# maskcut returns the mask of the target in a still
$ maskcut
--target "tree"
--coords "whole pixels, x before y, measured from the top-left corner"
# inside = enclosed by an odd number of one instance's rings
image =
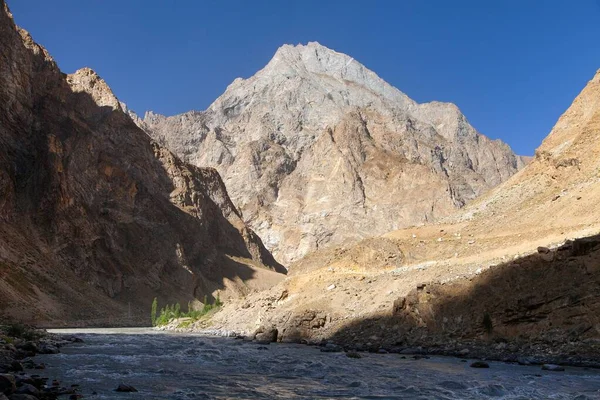
[[[151,308],[151,317],[152,325],[155,326],[156,326],[157,313],[157,299],[156,296],[153,300]]]

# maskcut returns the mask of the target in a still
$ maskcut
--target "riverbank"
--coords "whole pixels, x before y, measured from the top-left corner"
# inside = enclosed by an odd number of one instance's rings
[[[455,259],[446,263],[407,265],[401,269],[354,270],[331,262],[315,262],[316,270],[293,273],[280,284],[266,291],[251,293],[245,298],[228,302],[208,320],[199,321],[183,328],[175,322],[166,328],[178,331],[221,331],[230,336],[232,331],[250,340],[321,344],[329,342],[350,351],[415,353],[427,355],[449,355],[537,365],[545,363],[600,368],[600,330],[597,320],[600,307],[600,236],[596,226],[592,231],[580,231],[573,240],[549,241],[549,247],[540,246],[540,242],[523,254],[492,259],[464,265]],[[436,243],[460,242],[458,233],[470,238],[468,231],[454,232],[445,226],[443,230],[452,238]],[[406,241],[419,241],[408,235]],[[471,240],[483,241],[481,236]]]
[[[40,399],[49,400],[56,399],[62,395],[69,395],[73,399],[81,398],[78,392],[78,385],[65,386],[61,382],[44,377],[45,363],[39,363],[33,358],[39,355],[50,355],[60,353],[61,347],[82,340],[72,335],[55,335],[42,330],[14,323],[0,324],[0,400],[31,400]]]
[[[338,336],[334,338],[303,338],[295,340],[284,340],[282,343],[306,345],[320,349],[325,352],[387,354],[396,354],[421,357],[426,356],[443,356],[464,359],[495,361],[514,364],[543,367],[545,365],[557,365],[563,367],[575,367],[600,369],[600,347],[594,340],[583,343],[552,343],[520,341],[509,341],[503,338],[491,336],[485,339],[458,340],[450,338],[425,338],[409,345],[387,341],[373,334],[367,328],[360,337],[364,340],[357,340],[357,335],[350,335],[346,337]],[[241,332],[225,329],[208,329],[180,328],[176,321],[168,325],[154,329],[158,332],[169,332],[186,335],[192,334],[206,336],[233,338],[260,345],[282,342],[275,328],[260,327],[253,333]],[[376,320],[372,325],[378,329],[382,328]]]

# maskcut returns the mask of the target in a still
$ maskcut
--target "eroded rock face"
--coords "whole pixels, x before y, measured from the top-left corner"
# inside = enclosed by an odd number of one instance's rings
[[[236,79],[204,113],[194,111],[171,117],[148,113],[141,119],[134,115],[135,121],[160,143],[165,145],[185,160],[196,165],[215,167],[221,174],[234,203],[240,208],[246,221],[253,227],[280,261],[288,263],[326,245],[364,238],[444,216],[490,188],[505,180],[523,166],[523,160],[514,154],[506,144],[488,139],[473,128],[454,104],[435,102],[419,105],[352,58],[315,43],[281,47],[266,67],[249,79]]]
[[[162,303],[179,301],[183,304],[226,288],[226,282],[249,281],[255,274],[254,265],[284,271],[262,244],[261,240],[244,223],[231,201],[217,172],[210,168],[199,168],[186,164],[155,142],[134,124],[108,86],[96,73],[86,67],[69,76],[61,73],[49,54],[24,31],[16,27],[4,2],[0,0],[0,178],[0,312],[25,321],[51,324],[58,320],[70,324],[138,324],[150,320],[147,311],[154,295]]]

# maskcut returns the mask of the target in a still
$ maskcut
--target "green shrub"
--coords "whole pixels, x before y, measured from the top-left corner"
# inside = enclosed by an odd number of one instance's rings
[[[169,324],[172,320],[180,318],[190,318],[190,320],[182,322],[182,324],[186,324],[185,328],[204,316],[212,310],[220,308],[223,304],[218,294],[214,303],[210,304],[208,301],[207,296],[204,297],[204,304],[201,310],[193,310],[191,303],[188,303],[188,312],[181,312],[181,307],[179,303],[172,305],[167,304],[153,320],[153,326],[163,326]],[[154,308],[154,301],[153,306]]]
[[[26,330],[25,326],[21,324],[17,323],[12,324],[8,325],[5,331],[8,336],[17,338],[21,338],[25,334]]]
[[[156,326],[157,313],[157,309],[158,303],[156,296],[153,300],[151,308],[151,316],[152,326]]]

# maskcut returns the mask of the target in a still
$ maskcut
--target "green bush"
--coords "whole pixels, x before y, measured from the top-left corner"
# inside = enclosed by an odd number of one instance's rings
[[[36,339],[39,335],[37,334],[35,330],[31,329],[20,323],[14,323],[4,326],[3,330],[6,336],[15,338],[19,338],[27,340],[32,340]]]
[[[214,303],[210,304],[208,301],[207,296],[204,297],[204,305],[202,309],[198,310],[192,309],[191,303],[188,303],[188,312],[181,312],[181,307],[179,303],[172,305],[167,304],[164,308],[161,309],[159,314],[153,318],[153,326],[163,326],[169,324],[172,320],[180,318],[190,318],[191,321],[186,321],[186,326],[190,325],[204,316],[212,310],[220,308],[223,304],[218,294]],[[155,309],[155,304],[153,300],[152,308]]]

